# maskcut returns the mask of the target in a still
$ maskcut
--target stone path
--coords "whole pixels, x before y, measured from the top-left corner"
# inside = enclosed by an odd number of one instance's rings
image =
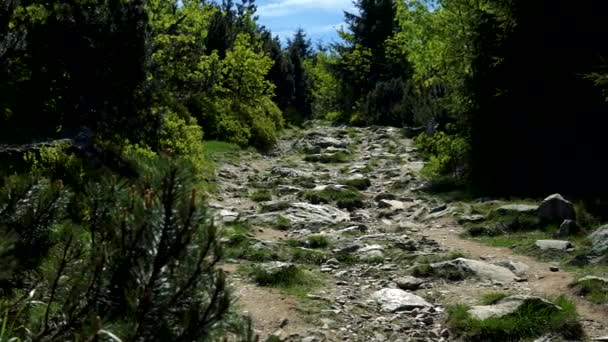
[[[549,271],[549,265],[521,256],[513,255],[509,250],[484,246],[458,237],[460,228],[451,217],[455,209],[452,205],[416,191],[423,183],[418,174],[422,165],[411,140],[403,138],[397,129],[384,127],[354,128],[322,127],[318,126],[282,140],[272,156],[247,155],[237,164],[224,164],[218,171],[221,196],[211,203],[221,221],[247,221],[251,226],[251,248],[279,248],[289,239],[303,240],[312,235],[323,235],[332,244],[322,252],[325,257],[321,263],[295,262],[301,267],[320,275],[325,282],[302,300],[286,294],[279,289],[257,286],[237,266],[251,263],[245,260],[230,260],[224,267],[239,299],[239,309],[253,316],[256,328],[263,339],[270,335],[289,341],[447,341],[452,339],[445,323],[447,305],[457,303],[476,304],[483,293],[502,291],[526,295],[555,295],[568,292],[567,283],[573,278],[569,273]],[[608,335],[608,310],[577,298],[587,334],[592,337]],[[344,184],[359,186],[362,197],[344,202],[316,199],[310,193],[347,191]],[[248,198],[251,193],[262,188],[272,191],[272,201],[257,203]],[[440,277],[421,274],[420,279],[410,276],[423,268]],[[290,222],[285,231],[274,229],[281,220]],[[464,255],[450,255],[457,250]]]

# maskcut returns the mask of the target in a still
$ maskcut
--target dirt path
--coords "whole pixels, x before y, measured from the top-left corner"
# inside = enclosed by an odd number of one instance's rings
[[[453,339],[445,324],[445,306],[457,303],[477,304],[482,293],[501,290],[516,294],[556,295],[572,293],[568,286],[574,278],[569,272],[550,272],[550,265],[525,256],[514,255],[510,249],[490,247],[458,237],[462,228],[451,219],[439,199],[413,192],[421,183],[418,173],[422,165],[410,140],[402,138],[397,129],[383,127],[359,128],[316,127],[282,140],[275,155],[263,157],[249,153],[237,164],[225,164],[218,170],[220,194],[211,204],[221,213],[217,219],[229,222],[237,220],[248,227],[247,243],[239,257],[223,265],[237,294],[239,310],[252,316],[257,331],[263,339],[271,335],[285,341],[448,341]],[[474,277],[459,281],[447,281],[440,278],[426,279],[406,291],[427,304],[408,304],[405,310],[392,310],[380,305],[379,295],[388,289],[403,288],[403,278],[426,258],[444,259],[452,251],[461,251],[470,258],[490,263],[509,260],[522,262],[529,267],[527,281],[502,282]],[[242,271],[243,267],[258,266],[273,260],[290,263],[321,281],[316,285],[301,289],[297,297],[281,288],[259,286]],[[588,337],[608,336],[608,310],[575,297]],[[271,193],[271,201],[254,202],[251,198],[255,192]],[[311,247],[307,239],[321,235],[328,245]],[[358,187],[361,191],[344,192],[344,184]],[[278,222],[289,222],[288,227],[278,230]],[[335,194],[336,198],[322,198],[328,193]]]

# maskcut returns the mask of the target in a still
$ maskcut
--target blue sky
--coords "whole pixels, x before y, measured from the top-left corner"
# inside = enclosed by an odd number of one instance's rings
[[[257,0],[257,14],[259,17],[259,24],[263,25],[270,29],[274,35],[281,37],[282,42],[286,42],[286,38],[291,37],[296,29],[300,27],[306,31],[307,37],[311,39],[314,44],[319,41],[325,42],[325,43],[338,40],[336,31],[344,22],[343,11],[354,12],[354,8],[351,0]]]

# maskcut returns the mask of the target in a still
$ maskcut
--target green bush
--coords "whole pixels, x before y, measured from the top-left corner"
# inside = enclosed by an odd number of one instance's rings
[[[1,245],[0,258],[14,261],[5,265],[2,273],[0,311],[8,315],[2,321],[13,330],[8,333],[19,340],[91,340],[112,334],[124,340],[203,340],[225,334],[236,327],[230,311],[230,299],[223,274],[216,266],[222,254],[217,232],[204,206],[203,199],[194,188],[196,181],[187,163],[159,162],[152,173],[130,183],[112,176],[88,184],[86,194],[78,198],[84,210],[79,213],[68,212],[67,191],[60,182],[53,183],[43,180],[9,180],[0,193],[0,231],[4,237],[14,237],[14,245]]]
[[[430,179],[439,179],[445,176],[458,180],[462,180],[468,178],[468,161],[470,149],[467,139],[461,136],[455,135],[449,135],[443,132],[437,132],[432,135],[421,134],[416,138],[415,143],[424,157],[429,160],[422,170],[422,175]]]
[[[361,177],[363,178],[359,178],[347,179],[339,181],[338,183],[360,190],[365,190],[371,186],[371,182],[369,178]]]
[[[504,292],[491,292],[482,296],[481,303],[481,305],[492,305],[498,303],[500,300],[509,296],[509,294]]]

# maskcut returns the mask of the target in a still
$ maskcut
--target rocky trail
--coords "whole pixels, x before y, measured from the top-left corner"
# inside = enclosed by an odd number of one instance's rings
[[[478,305],[483,294],[500,291],[515,295],[535,295],[548,297],[566,294],[575,297],[583,326],[589,339],[608,335],[608,311],[606,306],[595,305],[575,296],[569,287],[574,275],[566,272],[551,270],[552,264],[513,254],[509,248],[496,248],[460,238],[461,228],[456,219],[463,206],[444,202],[437,197],[418,191],[423,183],[418,173],[424,164],[417,155],[412,141],[403,137],[397,129],[384,127],[348,128],[317,126],[281,140],[278,149],[271,155],[243,154],[238,162],[225,162],[218,170],[219,196],[210,203],[217,211],[218,219],[228,226],[241,222],[247,226],[247,252],[262,256],[257,260],[251,257],[231,257],[222,265],[235,292],[239,310],[252,316],[256,330],[263,340],[271,335],[280,341],[446,341],[455,340],[446,324],[447,306],[459,303]],[[297,267],[320,280],[313,286],[305,287],[297,293],[278,287],[258,285],[242,268],[257,264],[269,273]],[[256,199],[252,193],[269,192],[270,198]],[[328,243],[314,246],[312,236]]]

